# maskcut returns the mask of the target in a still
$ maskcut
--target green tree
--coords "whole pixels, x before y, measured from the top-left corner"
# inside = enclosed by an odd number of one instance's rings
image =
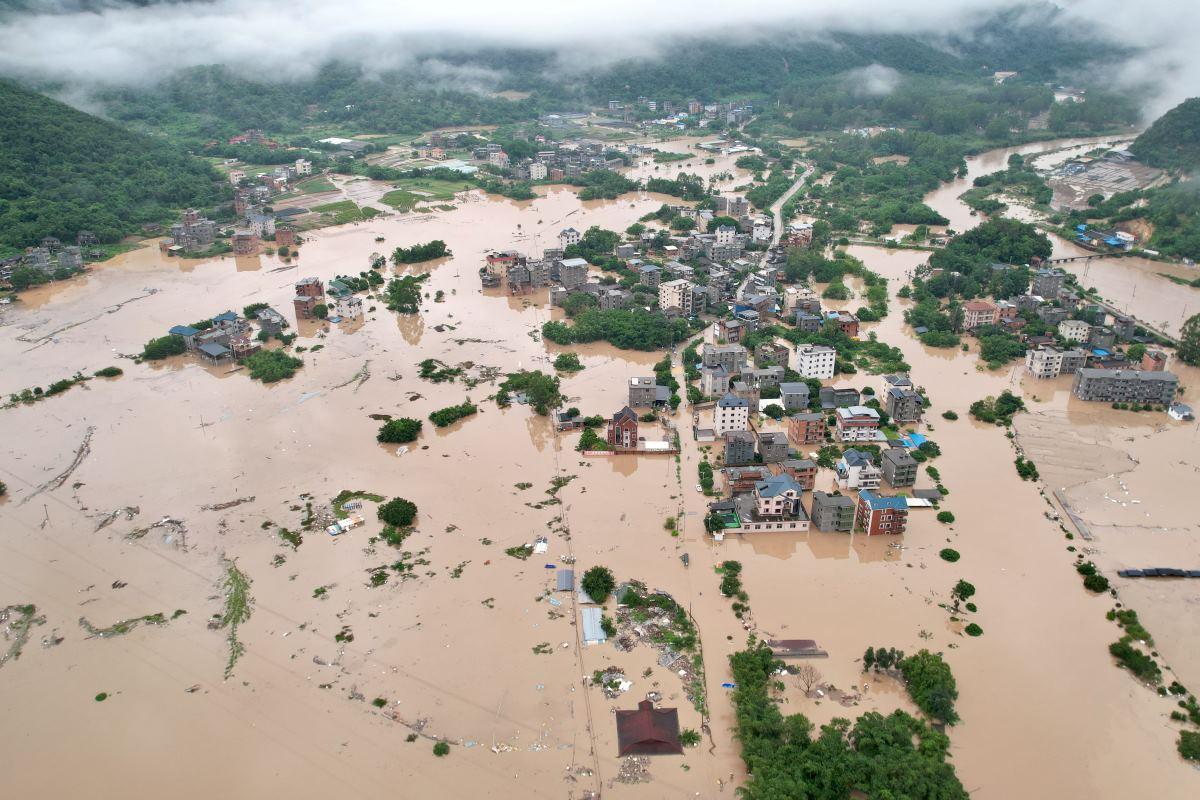
[[[327,305],[323,303],[315,305],[313,309],[313,316],[317,319],[323,320],[327,318],[329,314],[329,309]]]
[[[1200,364],[1200,313],[1189,318],[1183,325],[1180,332],[1180,343],[1176,354],[1184,363],[1194,366]]]
[[[422,422],[416,419],[408,418],[397,418],[385,422],[378,431],[377,440],[381,443],[405,443],[413,441],[418,437],[422,427]]]
[[[607,567],[595,566],[585,571],[581,584],[586,594],[599,604],[603,604],[616,587],[615,580],[612,572]]]
[[[379,519],[388,525],[399,528],[406,527],[412,524],[416,517],[418,510],[415,504],[403,498],[396,497],[380,505],[377,510],[377,515]]]

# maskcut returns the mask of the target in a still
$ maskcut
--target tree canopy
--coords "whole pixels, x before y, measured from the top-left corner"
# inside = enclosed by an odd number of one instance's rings
[[[162,141],[138,134],[6,81],[0,79],[0,251],[36,245],[43,237],[52,236],[73,244],[78,231],[91,231],[103,242],[113,243],[138,230],[143,223],[163,223],[179,208],[216,204],[229,190],[210,165]]]

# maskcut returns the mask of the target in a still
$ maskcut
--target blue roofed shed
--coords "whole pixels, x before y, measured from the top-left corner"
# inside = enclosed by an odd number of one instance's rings
[[[581,616],[584,645],[603,644],[607,639],[601,623],[603,611],[598,607],[590,606],[581,609]]]

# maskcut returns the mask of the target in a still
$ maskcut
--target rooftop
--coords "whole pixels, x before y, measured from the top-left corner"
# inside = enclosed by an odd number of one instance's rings
[[[738,397],[730,393],[725,395],[718,401],[717,405],[722,408],[748,408],[748,400]]]
[[[908,505],[905,497],[890,497],[879,495],[869,490],[864,490],[859,493],[860,502],[865,504],[872,510],[902,510],[907,509]]]
[[[803,493],[803,489],[793,478],[786,474],[780,474],[755,483],[755,492],[762,497],[773,497],[784,494],[789,491],[793,491],[798,495]]]
[[[642,700],[636,710],[615,710],[619,756],[646,755],[682,754],[683,750],[679,740],[679,725],[677,709],[671,708],[655,709],[649,700]]]

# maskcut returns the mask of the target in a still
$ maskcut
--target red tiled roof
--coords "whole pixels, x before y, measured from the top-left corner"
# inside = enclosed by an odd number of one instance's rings
[[[644,700],[638,704],[638,710],[617,710],[618,756],[639,755],[682,754],[682,747],[679,741],[679,726],[677,709],[655,709],[650,701]]]

